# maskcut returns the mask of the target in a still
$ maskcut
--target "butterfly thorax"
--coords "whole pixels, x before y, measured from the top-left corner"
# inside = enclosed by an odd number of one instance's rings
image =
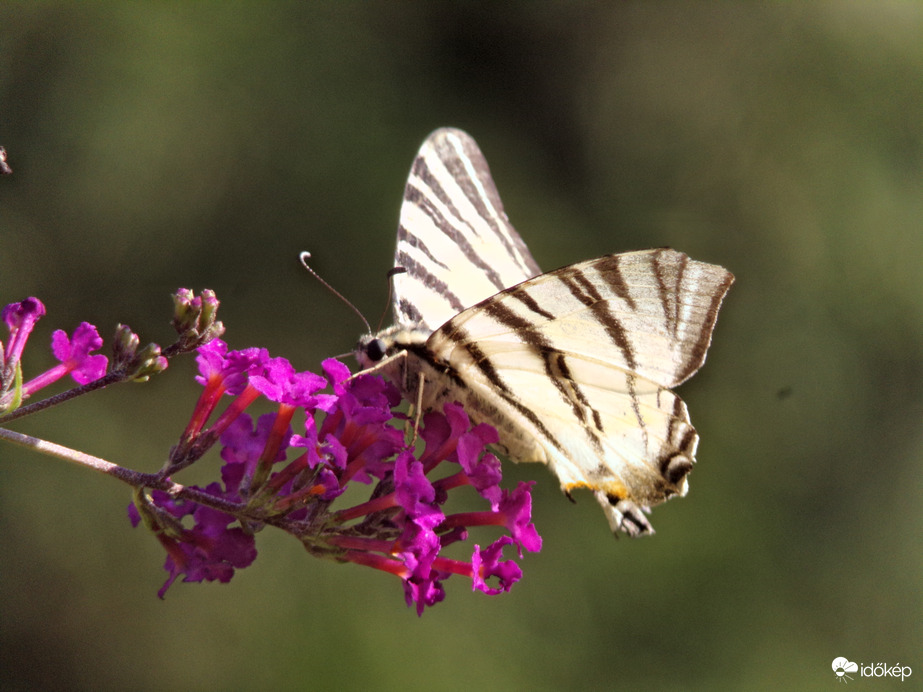
[[[448,399],[451,388],[451,366],[433,357],[426,348],[426,343],[431,333],[429,329],[416,325],[412,326],[397,324],[376,334],[367,334],[360,338],[355,350],[356,358],[364,371],[382,375],[396,386],[411,403],[419,401],[424,411],[432,410]]]
[[[534,461],[547,463],[548,457],[533,429],[522,424],[510,410],[492,397],[483,395],[470,386],[469,378],[473,375],[468,368],[461,372],[447,360],[436,355],[430,347],[431,332],[425,327],[398,324],[378,333],[362,336],[356,347],[355,354],[364,372],[382,375],[398,388],[406,399],[419,405],[423,412],[438,410],[447,402],[457,402],[464,406],[472,421],[489,423],[500,431],[501,443],[494,448],[514,461]]]

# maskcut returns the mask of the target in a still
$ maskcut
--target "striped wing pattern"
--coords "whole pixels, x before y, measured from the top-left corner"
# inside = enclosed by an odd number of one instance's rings
[[[721,301],[733,278],[723,268],[691,260],[683,253],[662,249],[602,257],[544,274],[502,292],[451,319],[426,341],[427,351],[439,357],[426,367],[434,373],[443,372],[457,383],[448,396],[460,399],[474,418],[488,420],[501,430],[501,441],[512,460],[546,462],[557,474],[566,493],[581,486],[595,491],[613,527],[633,533],[651,530],[639,509],[687,492],[686,476],[692,468],[698,439],[683,401],[668,389],[690,377],[703,363]]]
[[[543,274],[507,219],[485,160],[472,138],[457,129],[439,129],[425,141],[413,165],[402,205],[395,264],[407,270],[395,276],[396,327],[361,339],[356,354],[364,368],[374,368],[394,381],[412,401],[421,393],[423,410],[439,408],[447,401],[460,401],[473,420],[497,426],[503,451],[511,460],[546,462],[557,475],[566,494],[576,488],[589,488],[601,503],[611,527],[635,535],[653,532],[643,510],[687,490],[687,476],[694,463],[698,437],[683,401],[670,390],[693,375],[703,363],[721,302],[734,277],[721,267],[692,260],[678,251],[659,249],[606,256]]]
[[[399,324],[432,331],[463,310],[510,286],[537,275],[541,271],[520,237],[508,220],[485,159],[473,139],[459,130],[443,128],[431,134],[423,144],[413,164],[405,190],[398,231],[395,265],[407,271],[394,277],[395,317]]]

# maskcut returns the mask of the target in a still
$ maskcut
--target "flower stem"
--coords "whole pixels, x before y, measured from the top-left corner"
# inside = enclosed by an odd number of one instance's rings
[[[238,517],[245,508],[244,504],[232,502],[200,490],[182,485],[158,474],[146,474],[123,467],[103,459],[54,443],[0,427],[0,438],[26,448],[79,465],[115,478],[133,487],[161,490],[176,498],[189,500]]]
[[[0,423],[5,423],[54,406],[91,391],[105,387],[125,379],[124,373],[117,371],[108,374],[96,380],[22,407],[0,417]]]

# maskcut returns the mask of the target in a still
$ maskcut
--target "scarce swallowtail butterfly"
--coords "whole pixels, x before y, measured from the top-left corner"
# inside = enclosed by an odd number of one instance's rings
[[[687,492],[687,475],[693,467],[698,438],[683,401],[669,389],[691,377],[703,364],[722,300],[734,276],[720,266],[694,261],[680,252],[665,248],[609,255],[543,273],[508,220],[485,159],[474,140],[461,130],[442,128],[427,137],[412,165],[401,208],[394,265],[406,270],[393,276],[395,326],[360,339],[355,353],[362,367],[385,375],[425,412],[458,400],[474,421],[490,423],[500,432],[500,453],[517,462],[538,461],[551,466],[566,494],[582,487],[594,492],[613,530],[639,536],[654,531],[645,516],[651,506]]]

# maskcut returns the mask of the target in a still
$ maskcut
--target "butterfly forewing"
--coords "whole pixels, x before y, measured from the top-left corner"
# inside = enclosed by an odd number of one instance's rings
[[[456,314],[503,289],[540,273],[540,269],[516,231],[508,221],[485,159],[472,138],[460,130],[443,128],[430,135],[422,146],[413,164],[405,190],[399,225],[395,264],[407,271],[394,277],[396,319],[402,325],[419,327],[431,331]]]
[[[669,389],[691,376],[703,364],[721,302],[734,277],[720,266],[698,262],[668,248],[605,256],[543,274],[506,216],[483,156],[470,136],[456,129],[440,129],[425,140],[412,167],[401,211],[395,265],[406,270],[394,277],[397,326],[361,340],[356,353],[364,367],[374,367],[392,379],[412,401],[420,394],[423,410],[439,409],[445,402],[460,401],[473,420],[493,424],[500,432],[500,445],[511,460],[547,462],[565,489],[589,488],[602,505],[611,527],[635,535],[652,531],[642,510],[687,490],[686,476],[694,464],[698,438],[684,403]]]
[[[472,310],[457,315],[440,329],[452,339],[452,330],[466,331],[468,340],[479,342],[493,338],[530,343],[536,352],[558,351],[604,368],[615,367],[664,387],[675,386],[691,376],[703,363],[720,303],[733,278],[721,267],[691,260],[685,255],[667,248],[607,256],[573,265],[538,276],[495,295]]]

